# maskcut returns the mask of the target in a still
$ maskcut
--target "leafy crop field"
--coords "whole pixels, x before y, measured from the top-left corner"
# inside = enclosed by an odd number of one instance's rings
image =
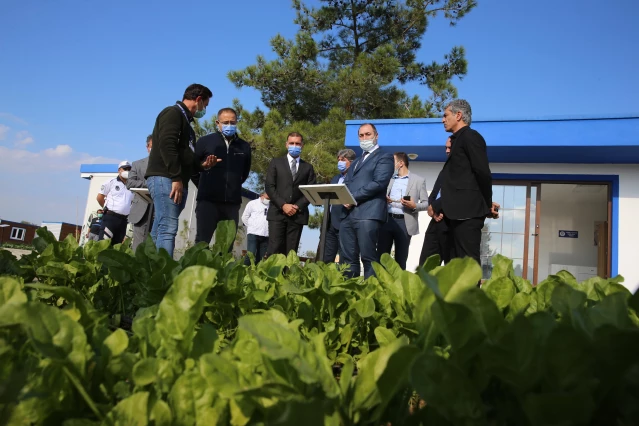
[[[480,267],[471,259],[457,260],[442,268],[433,257],[414,274],[403,270],[386,254],[375,268],[377,279],[345,279],[336,265],[308,263],[302,267],[296,255],[275,255],[257,265],[245,266],[225,251],[235,234],[231,223],[223,223],[219,228],[216,246],[195,245],[178,262],[155,250],[151,242],[141,245],[135,254],[125,245],[109,246],[109,241],[89,242],[82,248],[71,238],[58,243],[47,230],[38,230],[34,253],[18,260],[6,251],[0,251],[0,424],[22,425],[340,425],[635,425],[639,418],[639,293],[632,295],[620,283],[622,277],[606,280],[597,277],[581,283],[563,271],[534,287],[514,274],[510,259],[495,256],[492,278],[479,289]]]

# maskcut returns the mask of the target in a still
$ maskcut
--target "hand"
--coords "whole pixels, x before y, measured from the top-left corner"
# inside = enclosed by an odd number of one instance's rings
[[[493,219],[498,219],[499,217],[498,208],[499,210],[500,206],[498,203],[494,202],[492,202],[491,210],[489,215],[487,216]]]
[[[405,207],[412,210],[416,209],[416,207],[417,207],[415,202],[411,200],[406,200],[402,198],[401,200],[401,204]]]
[[[355,206],[352,204],[346,204],[342,206],[346,207],[345,208],[349,210],[353,208]]]
[[[181,204],[183,193],[183,185],[182,181],[178,181],[176,182],[172,182],[172,186],[170,195],[169,196],[177,205]]]
[[[438,214],[440,215],[434,215],[433,218],[436,222],[438,222],[442,221],[444,217],[443,213]]]
[[[434,213],[433,209],[431,205],[429,205],[427,209],[427,214],[432,218],[434,217]]]
[[[214,155],[208,155],[206,159],[202,164],[203,169],[208,170],[216,165],[217,163],[223,161]]]
[[[388,204],[391,204],[392,202],[391,198],[387,195],[386,198]]]
[[[298,209],[299,208],[295,205],[291,204],[284,204],[282,207],[282,209],[287,216],[292,216],[297,213]]]

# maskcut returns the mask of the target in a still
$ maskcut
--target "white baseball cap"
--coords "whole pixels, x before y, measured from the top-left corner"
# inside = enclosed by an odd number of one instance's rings
[[[126,160],[123,161],[118,164],[118,169],[124,167],[132,167],[130,162]]]

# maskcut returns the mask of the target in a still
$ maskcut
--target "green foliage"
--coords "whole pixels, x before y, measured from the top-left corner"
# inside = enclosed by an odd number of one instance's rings
[[[563,271],[535,287],[514,275],[511,260],[495,255],[493,275],[480,290],[476,285],[482,269],[470,259],[456,259],[443,268],[432,257],[415,274],[401,269],[387,254],[375,265],[376,279],[346,279],[334,264],[308,263],[303,268],[295,254],[272,256],[256,265],[246,266],[228,254],[226,241],[210,248],[201,243],[188,250],[179,262],[171,261],[146,241],[133,254],[128,247],[93,244],[78,248],[71,241],[55,242],[44,230],[35,241],[38,253],[23,260],[5,258],[6,268],[13,276],[0,276],[0,424],[123,425],[269,424],[368,425],[390,424],[467,425],[632,424],[639,417],[639,318],[639,292],[632,296],[616,279],[596,278],[580,283]],[[110,316],[120,313],[123,305],[135,311],[131,332],[111,326]],[[420,409],[409,410],[414,390],[425,403]],[[233,231],[233,224],[223,221],[221,236]]]

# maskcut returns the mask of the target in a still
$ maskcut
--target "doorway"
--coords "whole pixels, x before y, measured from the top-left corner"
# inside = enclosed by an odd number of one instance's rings
[[[483,279],[489,278],[492,272],[492,257],[496,254],[501,254],[513,260],[514,273],[535,285],[560,270],[566,270],[571,273],[580,281],[596,276],[610,277],[610,235],[611,189],[608,183],[541,182],[537,181],[507,181],[495,180],[493,186],[493,200],[501,205],[499,219],[486,219],[482,232],[481,261]]]

